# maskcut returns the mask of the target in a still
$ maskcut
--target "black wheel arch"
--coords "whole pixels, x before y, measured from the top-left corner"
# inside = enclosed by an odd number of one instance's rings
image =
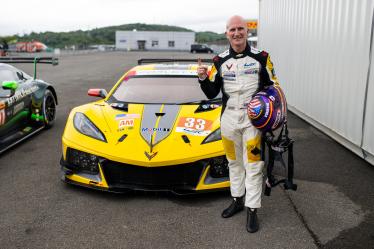
[[[54,88],[53,88],[50,84],[46,89],[50,90],[52,93],[55,99],[56,103],[56,105],[58,105],[58,101],[56,92]]]

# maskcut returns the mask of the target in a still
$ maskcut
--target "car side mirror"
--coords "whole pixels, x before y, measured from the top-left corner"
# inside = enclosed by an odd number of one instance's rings
[[[97,97],[106,98],[107,94],[106,90],[104,89],[89,89],[88,91],[88,95],[91,96]]]
[[[18,82],[14,81],[3,81],[2,84],[2,88],[11,90],[15,91],[18,87]]]
[[[0,97],[3,97],[7,98],[11,97],[15,94],[16,90],[18,87],[18,83],[15,81],[4,81],[1,83],[1,87],[6,90],[9,90],[9,92],[2,92],[0,95]]]

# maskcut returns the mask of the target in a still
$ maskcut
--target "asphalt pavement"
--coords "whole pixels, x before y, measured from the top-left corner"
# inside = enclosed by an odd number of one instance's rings
[[[36,135],[0,156],[0,248],[185,248],[374,248],[374,167],[293,114],[289,113],[290,136],[294,139],[295,181],[299,186],[296,192],[284,190],[281,186],[275,188],[270,197],[263,196],[263,208],[259,209],[260,229],[256,234],[246,233],[246,212],[241,213],[229,219],[221,219],[221,211],[231,202],[228,191],[187,196],[178,196],[166,193],[148,192],[131,192],[124,194],[113,194],[68,185],[60,181],[61,138],[68,114],[73,107],[96,99],[87,95],[88,88],[104,88],[108,91],[122,74],[136,64],[139,58],[209,58],[213,55],[196,55],[178,52],[99,52],[78,55],[61,55],[59,66],[42,65],[38,67],[39,77],[53,84],[57,92],[59,105],[55,126]],[[17,65],[31,75],[33,70],[31,65]]]

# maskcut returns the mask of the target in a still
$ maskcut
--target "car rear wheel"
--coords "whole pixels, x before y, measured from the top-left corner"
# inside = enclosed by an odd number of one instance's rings
[[[44,94],[42,110],[44,118],[44,124],[46,128],[49,128],[53,126],[56,116],[56,101],[54,96],[51,91],[47,89]]]
[[[196,50],[192,50],[192,53],[196,54]]]

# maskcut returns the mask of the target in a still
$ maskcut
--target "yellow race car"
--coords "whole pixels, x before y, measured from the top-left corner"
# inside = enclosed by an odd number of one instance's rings
[[[61,160],[62,178],[65,182],[92,188],[116,192],[123,192],[129,190],[143,190],[168,191],[181,194],[229,188],[228,163],[224,155],[220,131],[221,96],[209,101],[200,88],[196,72],[197,65],[185,60],[149,59],[141,59],[136,66],[123,75],[108,94],[104,89],[90,89],[87,94],[102,98],[101,100],[74,108],[69,115],[62,138],[62,156]]]

